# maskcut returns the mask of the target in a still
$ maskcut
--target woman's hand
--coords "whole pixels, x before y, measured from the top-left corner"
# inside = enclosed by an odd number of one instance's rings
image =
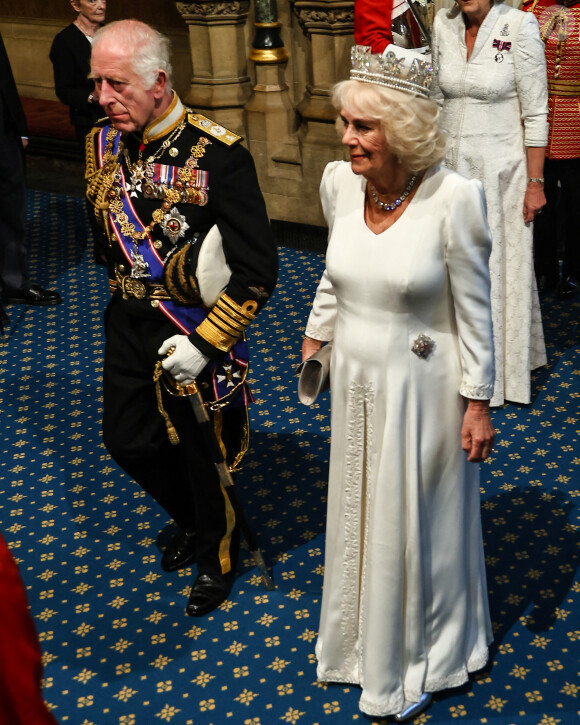
[[[541,210],[546,203],[544,192],[543,173],[546,147],[532,147],[528,146],[526,149],[527,171],[528,179],[537,179],[537,181],[528,181],[524,199],[523,211],[524,223],[532,222],[534,218]]]
[[[305,336],[303,340],[302,347],[302,362],[303,362],[314,354],[323,346],[323,342],[309,337]]]
[[[544,193],[544,189],[543,184],[536,182],[530,182],[527,186],[524,199],[523,214],[525,224],[526,223],[532,222],[536,216],[546,204],[546,199]]]
[[[475,462],[479,462],[485,460],[489,455],[493,447],[495,436],[495,431],[492,424],[489,413],[489,400],[477,400],[469,399],[464,417],[461,434],[462,440],[462,448],[467,454],[468,461]]]

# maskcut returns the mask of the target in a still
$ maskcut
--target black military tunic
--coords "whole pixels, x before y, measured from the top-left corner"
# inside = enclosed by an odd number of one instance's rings
[[[106,337],[103,390],[104,394],[103,436],[106,447],[117,462],[158,501],[185,532],[196,531],[198,572],[227,574],[235,567],[238,539],[234,513],[201,440],[188,399],[173,397],[152,381],[160,345],[172,335],[188,333],[191,342],[214,362],[233,355],[246,327],[271,294],[277,280],[277,255],[252,158],[234,133],[186,109],[175,95],[170,108],[141,134],[120,134],[110,127],[96,128],[87,141],[87,194],[107,226],[109,238],[109,274],[113,294],[105,315]],[[201,304],[194,263],[202,239],[214,224],[222,235],[224,256],[231,273],[225,289],[209,310]],[[231,406],[213,414],[215,425],[231,459],[240,448],[240,438],[247,425],[245,386],[240,386]],[[166,421],[158,408],[160,390],[164,407],[181,440],[176,446],[168,438]],[[215,377],[205,387],[214,394]]]

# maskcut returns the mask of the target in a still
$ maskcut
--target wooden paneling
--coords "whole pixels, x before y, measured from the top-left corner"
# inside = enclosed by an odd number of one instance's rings
[[[25,96],[55,100],[53,75],[49,55],[52,40],[57,33],[77,17],[67,0],[0,0],[0,29],[11,63],[15,79],[20,93]],[[191,60],[187,27],[179,15],[172,0],[163,0],[144,2],[140,0],[112,0],[108,5],[107,20],[111,21],[129,17],[135,17],[156,27],[170,38],[172,46],[172,62],[174,70],[174,86],[181,95],[187,91],[191,74]]]
[[[183,25],[173,0],[110,0],[107,9],[107,20],[111,21],[126,18],[136,18],[160,28],[165,27],[179,28]],[[0,17],[7,18],[37,20],[46,19],[59,20],[71,22],[75,16],[68,0],[2,0],[0,7]]]

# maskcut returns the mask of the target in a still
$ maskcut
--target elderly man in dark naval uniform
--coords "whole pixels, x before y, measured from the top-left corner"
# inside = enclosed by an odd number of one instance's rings
[[[196,560],[198,572],[187,605],[187,613],[196,617],[210,612],[227,598],[231,589],[239,547],[239,534],[234,510],[216,472],[187,398],[174,394],[195,380],[208,405],[217,438],[233,471],[239,463],[247,445],[247,404],[252,398],[246,383],[247,355],[244,331],[276,286],[277,255],[252,159],[236,134],[185,107],[172,89],[168,40],[141,21],[128,20],[109,24],[94,35],[90,73],[109,123],[95,128],[87,140],[87,193],[109,236],[108,262],[112,297],[106,312],[106,346],[104,368],[104,442],[114,459],[170,513],[180,530],[163,553],[162,568],[172,571]]]

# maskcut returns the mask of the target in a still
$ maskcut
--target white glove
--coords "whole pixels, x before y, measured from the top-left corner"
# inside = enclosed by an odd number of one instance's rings
[[[174,352],[162,361],[162,366],[180,385],[185,386],[194,381],[209,361],[208,357],[202,353],[191,343],[186,335],[174,335],[164,341],[158,351],[158,355],[164,355],[173,347],[175,348]]]

